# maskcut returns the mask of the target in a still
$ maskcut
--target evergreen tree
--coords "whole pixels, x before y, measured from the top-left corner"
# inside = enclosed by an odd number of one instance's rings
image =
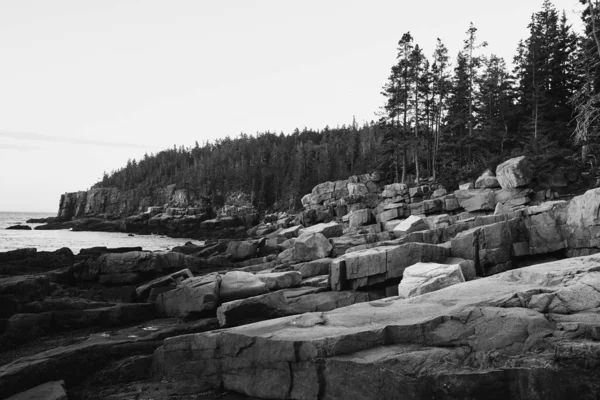
[[[448,71],[449,65],[449,58],[447,49],[438,37],[435,50],[433,55],[432,76],[432,129],[434,134],[432,148],[432,172],[434,180],[437,175],[437,162],[438,154],[442,137],[442,121],[446,111],[446,101],[451,88],[450,75]]]
[[[389,152],[386,150],[385,155],[394,157],[392,161],[384,160],[383,164],[393,166],[395,175],[394,181],[400,181],[404,182],[406,179],[407,161],[407,145],[410,139],[408,136],[410,131],[410,127],[409,114],[411,110],[409,105],[412,83],[411,57],[414,48],[413,39],[409,31],[403,35],[398,44],[397,53],[397,63],[392,68],[388,81],[384,87],[382,93],[387,99],[384,108],[384,113],[382,117],[383,128],[386,132],[387,138],[386,143],[390,146],[394,146],[394,150]],[[402,169],[400,176],[400,164]]]

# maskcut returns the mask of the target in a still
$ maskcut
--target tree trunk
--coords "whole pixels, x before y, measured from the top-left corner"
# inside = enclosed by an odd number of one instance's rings
[[[415,136],[414,157],[416,178],[415,179],[417,183],[420,178],[419,157],[418,159],[419,146],[418,123],[418,100],[417,89],[415,89],[415,126],[414,130]]]
[[[595,9],[593,5],[591,0],[588,0],[588,4],[590,9],[590,16],[592,24],[593,35],[596,43],[597,49],[597,51],[600,57],[600,41],[597,34],[596,25],[595,21],[596,15]]]
[[[406,179],[407,163],[407,152],[405,146],[403,149],[402,169],[402,177],[401,181],[402,183],[406,183]]]

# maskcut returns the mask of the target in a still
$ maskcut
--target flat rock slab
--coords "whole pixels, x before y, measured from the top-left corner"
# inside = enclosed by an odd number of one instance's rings
[[[328,291],[326,292],[312,293],[292,298],[288,298],[288,304],[286,308],[285,314],[290,315],[301,314],[311,312],[317,312],[330,311],[335,309],[369,301],[374,300],[373,296],[368,293],[351,291],[335,292]]]
[[[600,345],[591,341],[580,342],[600,327],[600,319],[594,312],[600,305],[600,256],[588,256],[532,266],[460,284],[409,299],[392,298],[349,306],[326,312],[306,313],[208,333],[169,338],[155,354],[155,364],[164,378],[171,380],[189,379],[208,388],[218,387],[262,398],[393,399],[414,393],[418,399],[424,393],[431,398],[445,394],[446,398],[484,398],[481,393],[488,393],[491,383],[500,398],[517,398],[520,390],[528,390],[528,398],[547,398],[550,392],[560,393],[557,398],[565,398],[574,393],[595,393],[598,386],[596,372],[586,372],[586,365],[600,365]]]

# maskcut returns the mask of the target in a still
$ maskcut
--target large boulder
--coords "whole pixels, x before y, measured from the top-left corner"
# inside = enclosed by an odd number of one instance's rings
[[[260,280],[254,274],[241,271],[230,271],[225,274],[222,277],[220,289],[220,299],[224,302],[250,297],[266,293],[268,290],[265,283]]]
[[[401,183],[395,183],[393,184],[385,185],[380,197],[389,198],[394,198],[399,196],[408,195],[409,193],[408,185]]]
[[[295,255],[295,251],[294,247],[295,245],[295,241],[289,245],[292,247],[287,248],[281,252],[277,255],[277,260],[281,263],[290,263],[294,261]],[[281,246],[284,247],[286,246]]]
[[[362,183],[353,183],[351,182],[347,184],[348,194],[350,196],[365,196],[369,194],[369,191],[366,185]]]
[[[433,191],[431,198],[434,199],[442,197],[446,195],[447,194],[447,190],[445,188],[441,187]]]
[[[573,249],[589,249],[595,252],[600,251],[600,187],[586,191],[583,195],[572,198],[565,210],[558,211],[563,207],[555,209],[558,224],[562,219],[566,217],[565,223],[562,227],[562,235],[567,241],[568,248]]]
[[[496,205],[495,194],[493,190],[487,189],[470,189],[468,190],[460,190],[453,192],[460,206],[469,212],[478,211],[494,211]]]
[[[246,241],[233,241],[228,244],[226,252],[230,254],[234,260],[241,260],[249,258],[256,256],[257,249],[258,247],[256,242]]]
[[[453,285],[460,283],[465,281],[460,265],[456,264],[427,263],[420,262],[408,267],[404,271],[403,277],[398,287],[399,297],[406,298],[417,296],[444,288]]]
[[[474,185],[475,189],[485,188],[483,189],[490,188],[496,188],[500,187],[498,180],[493,174],[490,170],[486,170],[480,177],[478,177]]]
[[[512,158],[498,165],[496,169],[496,176],[500,185],[504,189],[509,189],[527,185],[533,180],[533,169],[524,155],[520,157]]]
[[[401,222],[395,226],[393,230],[394,234],[397,238],[401,238],[413,232],[430,229],[424,218],[412,215],[406,219]]]
[[[515,188],[511,189],[503,189],[495,191],[495,197],[496,205],[495,214],[501,214],[508,213],[529,203],[533,194],[532,190],[528,188]]]
[[[202,276],[189,278],[181,282],[176,289],[159,294],[156,301],[158,311],[162,314],[171,317],[185,317],[192,314],[200,314],[215,310],[219,304],[219,296],[221,277],[217,272]]]
[[[465,281],[473,280],[476,276],[476,270],[474,261],[460,258],[451,257],[446,259],[443,264],[455,265],[459,266],[462,272]]]
[[[333,248],[333,247],[326,237],[319,233],[306,233],[297,238],[294,244],[294,259],[298,261],[310,261],[325,258],[329,256]]]
[[[349,227],[357,227],[367,225],[371,222],[372,218],[372,214],[370,209],[359,209],[361,210],[356,210],[349,213],[348,215]]]
[[[508,270],[512,268],[512,257],[515,252],[515,248],[522,244],[527,245],[525,236],[522,232],[523,222],[520,217],[470,229],[459,233],[451,239],[451,248],[452,256],[474,261],[478,271],[477,275],[482,276],[491,275]]]

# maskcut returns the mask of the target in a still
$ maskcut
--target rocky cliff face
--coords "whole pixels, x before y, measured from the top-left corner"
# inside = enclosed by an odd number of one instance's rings
[[[201,200],[192,195],[189,195],[185,189],[176,189],[174,184],[164,188],[158,189],[149,194],[144,190],[137,189],[126,191],[122,191],[115,187],[107,188],[94,188],[87,191],[72,192],[61,195],[58,214],[59,219],[65,221],[87,216],[103,215],[109,217],[123,217],[142,212],[153,206],[185,207],[192,206],[202,206]]]

